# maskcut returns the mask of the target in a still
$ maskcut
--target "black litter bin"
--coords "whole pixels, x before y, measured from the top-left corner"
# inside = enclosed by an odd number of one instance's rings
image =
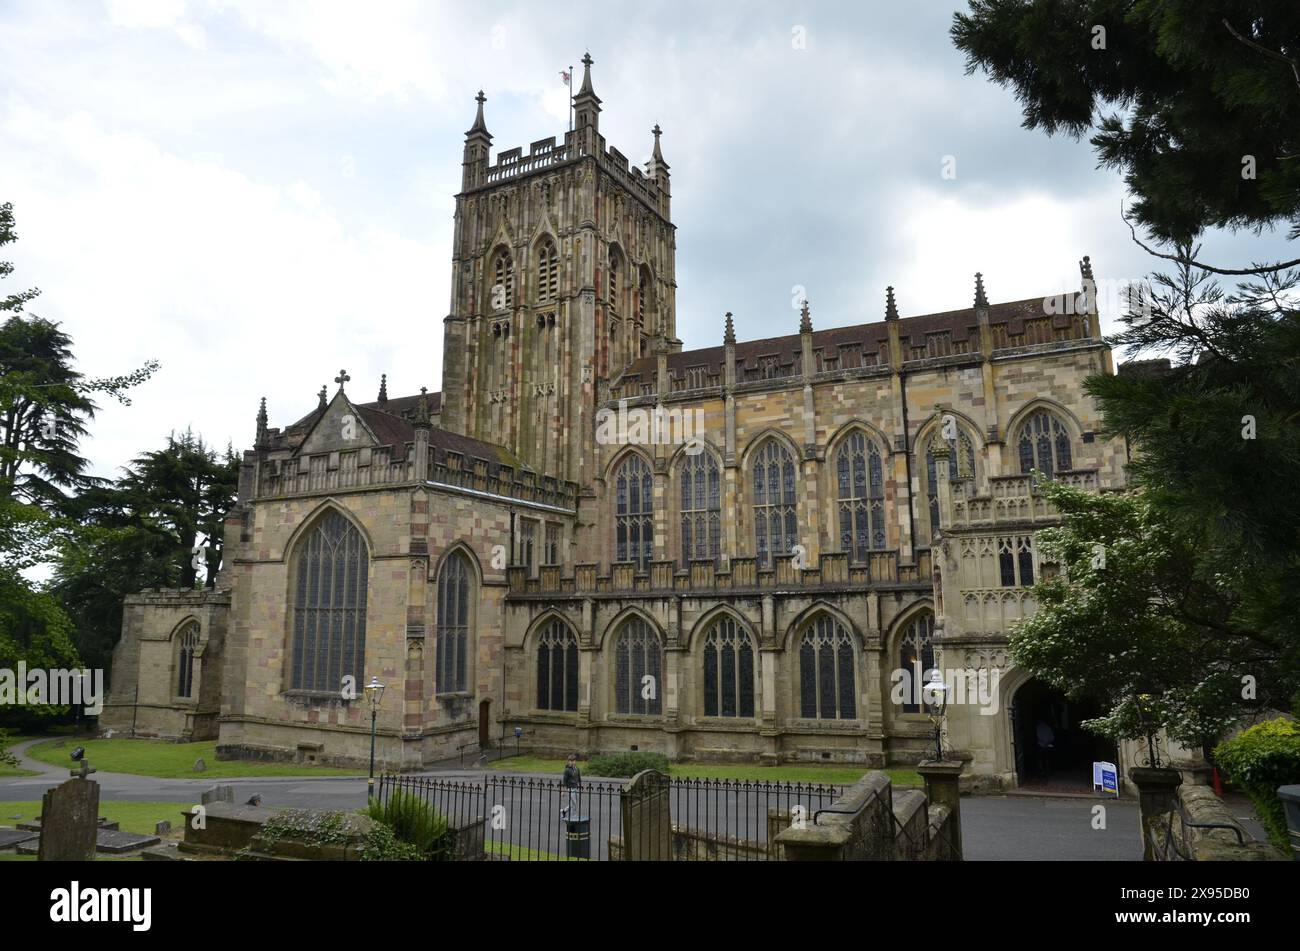
[[[580,859],[590,859],[591,855],[590,824],[589,818],[584,818],[566,819],[566,857]]]

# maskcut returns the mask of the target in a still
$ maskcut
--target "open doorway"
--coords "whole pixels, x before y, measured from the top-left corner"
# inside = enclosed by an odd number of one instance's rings
[[[1092,763],[1097,761],[1117,762],[1115,743],[1082,728],[1082,721],[1100,716],[1101,708],[1090,700],[1069,701],[1061,691],[1032,679],[1017,690],[1010,711],[1018,786],[1025,788],[1088,793],[1092,790]]]
[[[481,750],[489,749],[491,745],[490,730],[490,699],[485,699],[480,702],[479,709],[479,745]]]

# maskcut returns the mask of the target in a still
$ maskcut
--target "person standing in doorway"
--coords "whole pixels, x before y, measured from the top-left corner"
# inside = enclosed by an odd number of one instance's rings
[[[576,753],[570,753],[565,766],[563,776],[563,784],[567,792],[567,802],[560,812],[561,819],[567,819],[571,813],[576,811],[578,804],[578,799],[581,782],[581,774],[578,766]]]
[[[1036,732],[1039,772],[1044,775],[1050,773],[1052,753],[1055,741],[1054,731],[1046,720],[1040,719],[1037,724]]]

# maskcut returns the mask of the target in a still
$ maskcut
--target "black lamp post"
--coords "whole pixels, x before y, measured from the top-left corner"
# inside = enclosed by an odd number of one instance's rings
[[[368,797],[373,799],[374,791],[374,777],[375,747],[377,724],[377,714],[385,687],[376,677],[372,676],[370,683],[365,686],[364,691],[370,705],[371,715],[371,736],[368,787]]]
[[[930,670],[930,681],[924,685],[922,692],[922,701],[926,712],[934,728],[935,754],[935,761],[940,762],[944,760],[942,741],[942,727],[946,712],[949,688],[938,670]]]

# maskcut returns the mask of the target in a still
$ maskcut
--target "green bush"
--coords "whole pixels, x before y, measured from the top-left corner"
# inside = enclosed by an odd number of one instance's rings
[[[391,830],[396,841],[411,846],[419,857],[429,860],[449,860],[452,854],[454,833],[450,830],[448,822],[429,804],[419,797],[400,788],[394,790],[385,803],[373,798],[370,802],[367,815]]]
[[[1288,848],[1287,829],[1283,804],[1277,795],[1277,787],[1300,782],[1300,729],[1294,721],[1279,717],[1252,727],[1216,747],[1213,753],[1215,763],[1249,796],[1273,843],[1284,849]]]
[[[668,774],[670,766],[669,760],[663,754],[648,752],[629,752],[595,757],[590,760],[586,771],[595,776],[626,778],[631,777],[644,770],[651,769]]]

